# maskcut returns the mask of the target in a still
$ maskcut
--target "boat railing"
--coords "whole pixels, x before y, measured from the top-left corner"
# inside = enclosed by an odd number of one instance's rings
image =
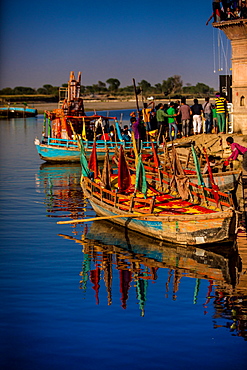
[[[123,194],[116,191],[106,190],[108,189],[102,188],[102,184],[98,184],[85,177],[84,179],[86,186],[86,188],[90,195],[96,198],[100,201],[109,205],[113,206],[118,209],[123,211],[143,213],[144,214],[153,212],[155,200],[155,196],[146,199],[137,197],[133,194],[132,196]],[[144,210],[143,208],[147,208]]]
[[[233,195],[231,191],[225,192],[217,190],[205,186],[199,185],[192,181],[191,182],[189,176],[189,187],[190,197],[193,203],[203,203],[210,206],[223,210],[230,207],[236,207],[233,199]],[[171,181],[174,175],[173,175],[172,171],[168,172],[164,171],[163,169],[152,166],[145,165],[145,169],[146,177],[151,185],[161,190],[169,189]],[[131,165],[130,169],[134,170],[134,163],[135,159],[131,158],[128,158],[128,161]]]
[[[107,147],[109,148],[113,148],[117,147],[120,148],[121,144],[124,149],[125,150],[129,150],[133,148],[133,142],[129,141],[130,142],[120,141],[114,141],[106,140],[108,141],[102,140],[97,140],[96,143],[96,147],[99,148],[103,148]],[[151,145],[150,142],[141,142],[141,145],[142,149],[151,149]],[[89,149],[93,148],[94,141],[85,141],[85,148]]]
[[[51,146],[58,146],[58,145],[62,147],[78,148],[78,144],[77,140],[69,139],[52,138],[48,137],[47,140],[47,144]]]
[[[106,141],[104,140],[98,140],[97,139],[96,144],[97,149],[109,147],[107,148],[113,148],[118,147],[119,149],[120,145],[121,145],[125,147],[125,143],[123,142]],[[93,148],[94,142],[95,141],[84,141],[84,147],[89,150]]]
[[[152,149],[152,146],[150,141],[141,141],[141,149],[145,150],[146,149]],[[153,141],[153,144],[156,145],[156,141]]]
[[[94,182],[87,178],[84,178],[87,190],[92,196],[96,198],[100,201],[109,205],[113,206],[118,209],[124,211],[130,212],[147,213],[152,213],[154,209],[157,205],[157,200],[155,195],[151,197],[147,198],[142,198],[136,197],[134,192],[132,195],[126,194],[121,193],[117,191],[108,190],[102,187],[102,184]],[[189,187],[190,199],[193,203],[198,205],[205,206],[213,210],[219,210],[223,211],[230,208],[234,208],[234,205],[231,192],[225,193],[204,187],[193,183],[189,183]]]
[[[235,208],[232,193],[230,192],[225,193],[211,188],[208,188],[204,186],[195,184],[196,183],[189,182],[189,190],[192,201],[195,203],[205,204],[206,206],[214,208],[218,208],[221,210],[229,209],[230,207]]]

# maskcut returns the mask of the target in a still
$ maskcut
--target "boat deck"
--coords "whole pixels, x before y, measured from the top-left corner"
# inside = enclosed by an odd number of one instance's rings
[[[221,210],[215,205],[207,206],[205,200],[205,206],[202,204],[197,204],[187,200],[182,200],[174,191],[174,195],[169,193],[164,193],[162,194],[158,191],[149,186],[147,192],[146,197],[141,193],[137,192],[135,195],[135,201],[133,209],[134,213],[144,212],[150,213],[150,205],[155,197],[155,200],[153,210],[153,214],[168,215],[180,215],[211,214],[215,213]],[[126,193],[122,195],[118,194],[118,202],[119,204],[118,208],[122,210],[126,210],[130,209],[130,204],[132,200],[130,195],[134,194],[135,175],[131,176],[132,185]],[[112,174],[111,179],[113,187],[117,188],[117,175]],[[100,183],[100,180],[96,180],[96,182]]]

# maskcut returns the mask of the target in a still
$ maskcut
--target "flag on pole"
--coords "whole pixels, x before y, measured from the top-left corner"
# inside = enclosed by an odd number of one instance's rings
[[[89,177],[90,172],[88,167],[88,163],[85,155],[84,147],[81,139],[80,143],[81,145],[80,149],[81,149],[80,161],[82,169],[82,176],[87,177]]]
[[[191,145],[192,153],[195,165],[197,176],[198,181],[198,185],[205,186],[201,172],[200,167],[199,161],[195,150],[193,145]]]
[[[213,177],[212,169],[210,165],[210,163],[205,147],[203,148],[204,150],[206,159],[208,170],[209,177],[211,184],[213,190],[215,190],[214,195],[215,200],[218,206],[219,199],[219,196],[218,191],[220,190],[217,184],[216,185]]]
[[[83,119],[83,123],[82,134],[82,139],[85,140],[86,140],[86,126],[84,117],[81,119]]]
[[[137,168],[138,158],[138,152],[137,145],[134,133],[132,130],[131,135],[133,144],[133,148],[135,156],[135,165]]]
[[[89,169],[94,172],[94,178],[100,177],[99,176],[98,165],[97,156],[96,147],[96,143],[94,140],[92,151],[89,159],[88,166]]]
[[[138,161],[136,171],[136,178],[135,187],[135,191],[138,190],[142,193],[144,194],[144,195],[146,199],[147,189],[147,183],[145,169],[142,161],[142,157],[141,152],[138,157]]]
[[[118,172],[118,187],[120,192],[123,192],[127,190],[131,185],[131,178],[129,169],[125,159],[124,153],[122,145],[121,144],[119,153]]]
[[[156,168],[157,166],[157,169],[160,165],[159,159],[157,153],[156,149],[153,142],[151,143],[153,154],[154,164]]]
[[[111,190],[111,172],[109,160],[109,152],[108,148],[107,148],[105,156],[103,168],[102,173],[102,181],[104,185],[105,189],[110,190]]]
[[[175,187],[178,191],[182,199],[185,200],[189,198],[189,180],[188,178],[185,174],[180,161],[177,155],[177,154],[176,150],[174,146],[172,146],[172,164],[173,176],[171,181],[170,184],[172,188]]]

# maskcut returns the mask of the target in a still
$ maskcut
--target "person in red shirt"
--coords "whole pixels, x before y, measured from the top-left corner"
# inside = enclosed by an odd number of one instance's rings
[[[229,145],[231,149],[232,153],[231,154],[225,162],[225,163],[223,164],[228,165],[230,161],[236,160],[238,157],[238,155],[243,155],[243,160],[242,165],[244,170],[247,171],[247,148],[242,146],[239,144],[234,142],[234,140],[232,137],[228,137],[226,140],[227,145]]]

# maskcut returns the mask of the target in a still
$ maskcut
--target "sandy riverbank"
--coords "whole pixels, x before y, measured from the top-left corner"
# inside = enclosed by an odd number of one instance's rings
[[[111,110],[132,109],[136,109],[136,103],[134,100],[126,101],[122,101],[118,100],[114,101],[96,101],[98,100],[86,101],[85,99],[84,103],[85,111],[94,111]],[[35,106],[39,113],[43,113],[44,110],[53,110],[58,108],[58,104],[56,103],[36,103]],[[165,99],[163,100],[159,100],[155,101],[155,105],[159,104],[161,102],[164,104],[169,102],[169,100]],[[187,103],[187,104],[191,105],[193,104],[193,100],[188,98]],[[139,106],[141,110],[142,107],[142,102],[139,102]],[[204,102],[204,99],[199,99],[201,104],[202,103]]]
[[[98,111],[107,110],[136,109],[136,103],[133,101],[123,101],[125,102],[119,101],[106,101],[108,102],[102,101],[84,101],[85,112],[86,111],[94,111],[94,110]],[[58,104],[56,103],[36,103],[35,106],[39,113],[43,113],[44,110],[50,110],[50,111],[58,108]]]

